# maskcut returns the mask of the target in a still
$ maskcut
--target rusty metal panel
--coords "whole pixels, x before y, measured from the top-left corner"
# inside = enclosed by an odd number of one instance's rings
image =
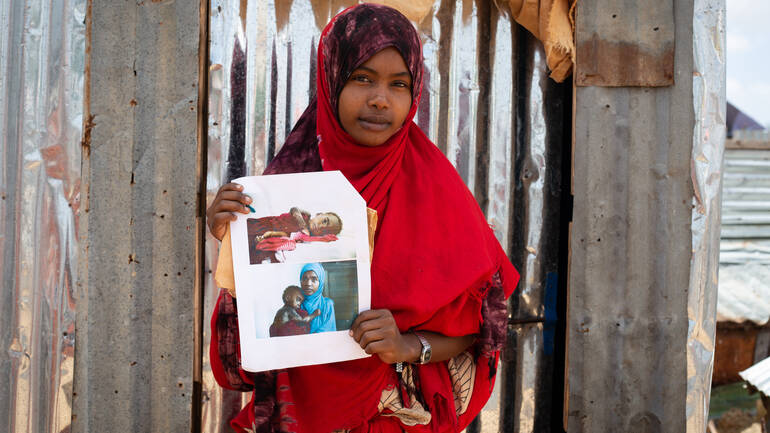
[[[740,326],[732,324],[720,324],[717,329],[715,343],[715,353],[712,380],[713,385],[723,385],[742,381],[738,373],[750,367],[755,363],[754,356],[754,350],[756,346],[759,328],[751,326]]]
[[[675,86],[653,89],[631,88],[577,87],[575,97],[574,196],[568,320],[569,382],[568,432],[621,431],[705,432],[714,342],[722,151],[724,142],[724,0],[693,0],[675,2],[676,31]],[[639,2],[639,8],[656,8],[659,2]],[[642,13],[638,15],[639,26],[658,25],[644,22]]]
[[[576,50],[575,83],[579,86],[623,87],[628,86],[655,87],[674,85],[675,30],[674,15],[674,0],[639,1],[633,0],[580,0],[577,5],[576,22]]]
[[[2,278],[0,302],[0,432],[53,432],[70,431],[75,335],[75,305],[78,258],[78,220],[80,213],[80,142],[82,126],[82,92],[85,51],[85,27],[83,23],[86,1],[13,0],[0,2],[0,271]]]
[[[194,300],[196,223],[198,187],[196,141],[197,137],[199,2],[146,2],[89,2],[89,73],[85,88],[89,129],[85,135],[82,174],[84,187],[79,284],[81,289],[77,302],[77,337],[72,432],[185,432],[191,430],[194,339]]]

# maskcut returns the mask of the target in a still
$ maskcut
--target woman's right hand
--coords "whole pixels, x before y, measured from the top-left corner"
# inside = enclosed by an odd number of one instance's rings
[[[242,193],[243,186],[235,183],[227,183],[220,188],[211,205],[207,210],[206,214],[208,227],[213,236],[221,241],[226,231],[227,225],[230,221],[235,221],[237,217],[233,212],[248,214],[250,211],[247,206],[252,202],[251,198]]]

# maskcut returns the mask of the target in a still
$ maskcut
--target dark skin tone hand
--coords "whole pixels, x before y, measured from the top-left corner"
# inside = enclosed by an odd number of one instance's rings
[[[422,345],[416,335],[409,333],[401,333],[398,328],[391,312],[386,309],[364,311],[359,314],[351,326],[349,333],[367,354],[376,354],[384,363],[391,364],[399,362],[407,362],[414,363],[418,361],[422,350]],[[448,360],[466,350],[475,341],[476,335],[469,335],[457,337],[449,337],[434,332],[418,331],[430,344],[432,349],[431,362],[438,362]]]
[[[212,203],[206,213],[209,230],[216,239],[221,240],[225,233],[228,223],[237,219],[235,212],[246,214],[250,212],[247,206],[252,202],[251,198],[242,193],[244,186],[234,183],[229,183],[222,186],[217,193]]]

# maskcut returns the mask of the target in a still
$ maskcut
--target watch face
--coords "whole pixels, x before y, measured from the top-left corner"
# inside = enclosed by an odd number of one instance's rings
[[[432,354],[432,349],[429,347],[424,350],[424,354],[422,357],[421,362],[423,363],[427,363],[430,361]]]

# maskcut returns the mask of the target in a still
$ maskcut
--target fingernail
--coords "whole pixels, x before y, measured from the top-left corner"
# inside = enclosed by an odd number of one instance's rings
[[[248,195],[247,197],[246,195],[245,200],[247,203],[251,203],[252,201],[252,200]]]
[[[352,330],[349,330],[348,333],[350,337],[351,335],[351,338],[354,334]]]
[[[243,190],[244,187],[242,187],[244,186],[239,184],[237,188],[239,189],[237,190]]]

